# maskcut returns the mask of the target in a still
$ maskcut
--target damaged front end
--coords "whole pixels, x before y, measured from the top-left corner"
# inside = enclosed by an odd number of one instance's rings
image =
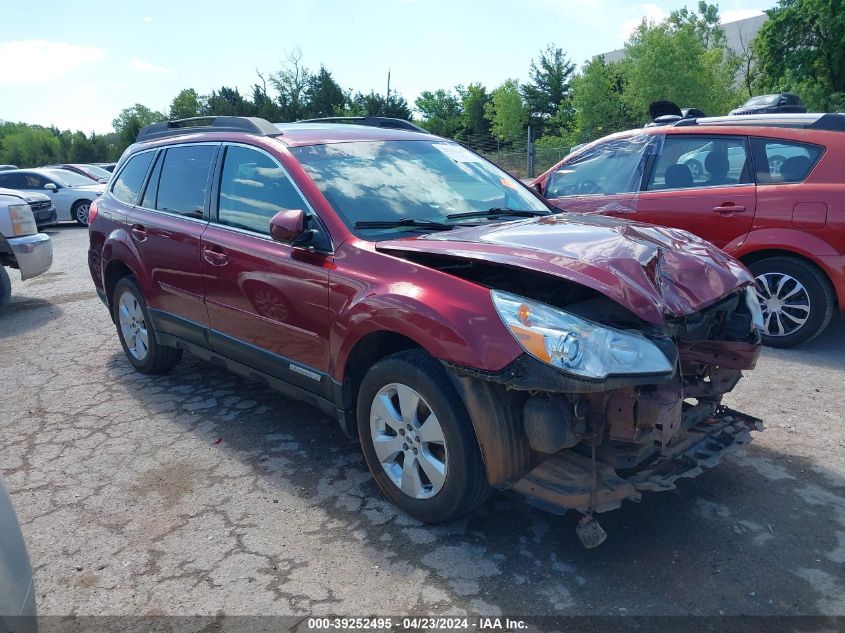
[[[503,319],[527,353],[499,372],[486,372],[452,365],[454,381],[464,397],[473,418],[490,472],[491,483],[520,492],[528,502],[556,514],[575,509],[588,517],[578,531],[585,545],[596,546],[604,539],[600,527],[591,524],[593,513],[617,509],[625,499],[639,501],[641,491],[672,490],[678,478],[696,476],[751,440],[750,430],[762,430],[762,421],[721,405],[722,396],[735,387],[745,369],[753,369],[760,352],[760,310],[749,285],[704,309],[682,317],[667,318],[665,328],[641,323],[639,330],[623,329],[631,323],[611,327],[592,322],[594,332],[584,331],[578,340],[566,337],[556,339],[551,319],[536,318],[534,302],[494,291],[512,302],[500,309]],[[564,314],[581,313],[593,316],[604,302],[600,298],[568,306]],[[600,363],[584,363],[585,349],[593,338],[595,351],[608,357]],[[548,345],[526,332],[538,329]],[[568,331],[579,332],[577,325],[567,324]]]

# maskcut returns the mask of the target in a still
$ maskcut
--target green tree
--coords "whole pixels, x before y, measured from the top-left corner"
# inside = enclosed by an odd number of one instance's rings
[[[461,98],[462,111],[462,121],[464,129],[464,136],[470,139],[474,137],[485,137],[490,134],[491,125],[489,120],[486,116],[486,107],[492,98],[485,88],[481,83],[473,83],[464,88],[458,88],[457,91]]]
[[[0,138],[0,163],[17,165],[19,167],[35,167],[48,164],[62,161],[61,146],[58,138],[49,130],[40,126],[11,123],[5,123],[2,127]]]
[[[734,83],[739,66],[739,59],[724,46],[724,33],[718,25],[718,13],[713,19],[710,5],[700,2],[698,15],[684,10],[674,13],[666,20],[658,24],[643,21],[626,44],[626,65],[628,76],[624,97],[635,118],[646,119],[650,102],[663,99],[673,101],[681,107],[697,107],[712,115],[724,114],[736,104],[739,98]]]
[[[251,116],[255,115],[253,103],[242,95],[237,88],[231,88],[223,86],[219,91],[214,91],[207,97],[206,114],[210,116]]]
[[[206,110],[205,100],[192,88],[188,88],[180,91],[171,103],[168,116],[172,119],[180,119],[200,116],[204,114]]]
[[[840,107],[845,97],[845,2],[841,0],[779,0],[777,7],[766,12],[769,18],[760,29],[754,47],[761,71],[757,86],[763,91],[789,90],[800,94],[810,109],[828,110]]]
[[[520,93],[519,85],[516,80],[509,79],[493,91],[491,100],[485,107],[485,113],[491,124],[491,129],[494,136],[501,140],[511,142],[521,138],[528,119],[528,115]]]
[[[254,116],[262,118],[271,122],[282,122],[282,109],[275,99],[268,94],[267,87],[267,83],[263,74],[257,71],[260,82],[253,85],[253,95],[252,99]]]
[[[117,117],[112,122],[113,127],[118,136],[118,142],[121,152],[129,145],[135,142],[138,133],[143,126],[159,121],[166,120],[166,116],[160,112],[152,110],[142,104],[136,103],[133,107],[123,109]]]
[[[335,117],[338,111],[342,111],[346,98],[342,88],[334,79],[332,75],[322,64],[318,73],[309,76],[307,82],[305,90],[305,97],[306,101],[305,112],[308,118]]]
[[[433,91],[423,91],[415,102],[416,107],[423,116],[422,125],[433,134],[451,138],[458,134],[463,129],[462,110],[462,104],[460,98],[451,91],[440,89]]]
[[[270,82],[276,90],[278,94],[277,100],[280,106],[281,120],[287,122],[299,120],[305,116],[307,109],[308,101],[306,92],[308,88],[311,74],[302,63],[302,53],[298,48],[289,53],[286,62],[280,70],[269,77]]]
[[[573,80],[572,103],[576,114],[572,133],[568,139],[568,145],[591,141],[604,135],[634,127],[642,122],[633,117],[629,106],[624,97],[626,79],[625,62],[606,62],[602,55],[587,62],[580,75]]]
[[[347,116],[377,116],[397,118],[408,120],[412,118],[412,113],[406,100],[400,95],[393,93],[388,97],[372,91],[366,94],[360,92],[347,96],[347,102],[343,114]]]
[[[522,86],[522,93],[531,123],[536,128],[535,132],[539,135],[543,133],[545,127],[550,123],[558,129],[566,124],[570,110],[569,106],[570,84],[576,65],[568,60],[562,49],[550,45],[540,53],[538,60],[532,60],[529,73],[530,79],[528,83]],[[557,132],[556,128],[548,132]]]

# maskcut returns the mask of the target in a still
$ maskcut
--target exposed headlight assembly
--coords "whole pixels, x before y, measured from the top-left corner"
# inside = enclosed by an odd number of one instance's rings
[[[37,226],[31,208],[28,204],[8,205],[12,228],[12,236],[22,236],[37,234]]]
[[[660,349],[642,335],[634,332],[628,332],[595,323],[542,303],[493,289],[491,296],[497,312],[516,340],[527,353],[544,362],[571,374],[590,379],[603,379],[610,375],[629,374],[656,374],[673,372],[674,367]]]
[[[764,330],[764,319],[761,306],[759,300],[758,294],[753,286],[748,286],[745,291],[746,295],[746,300],[747,306],[752,317],[752,324],[758,329],[762,331]]]

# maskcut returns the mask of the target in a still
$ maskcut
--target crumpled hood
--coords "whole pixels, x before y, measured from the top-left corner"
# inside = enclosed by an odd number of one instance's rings
[[[522,268],[560,277],[596,290],[630,310],[642,319],[655,324],[663,324],[667,315],[678,317],[698,311],[716,302],[743,286],[754,283],[752,276],[740,263],[709,243],[685,231],[648,225],[605,216],[563,213],[526,220],[459,229],[416,237],[379,242],[376,249],[391,252],[422,252]]]

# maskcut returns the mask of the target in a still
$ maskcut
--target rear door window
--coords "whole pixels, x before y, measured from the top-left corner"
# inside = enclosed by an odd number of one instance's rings
[[[159,177],[154,209],[174,214],[197,218],[203,217],[211,169],[217,147],[216,145],[187,145],[168,148],[164,156]]]
[[[644,158],[652,138],[648,135],[636,135],[607,141],[585,151],[562,165],[550,175],[545,194],[546,198],[589,195],[610,195],[638,191],[642,178]]]
[[[6,174],[0,175],[0,187],[3,187],[13,189],[21,189],[26,188],[26,180],[23,174],[13,173],[15,174]]]
[[[745,184],[751,183],[746,137],[734,136],[717,137],[698,135],[683,136],[666,134],[645,189],[650,191]]]
[[[134,205],[137,201],[151,161],[154,155],[153,151],[147,151],[133,156],[129,159],[112,186],[112,195],[117,199],[125,204]]]
[[[823,153],[823,147],[806,143],[777,139],[756,137],[751,139],[751,145],[755,163],[758,184],[774,184],[802,182],[809,174]]]
[[[307,212],[307,205],[292,183],[284,170],[269,156],[262,152],[245,147],[232,145],[227,148],[220,182],[220,190],[218,212],[218,223],[269,235],[269,221],[277,212],[284,210],[299,209]]]

